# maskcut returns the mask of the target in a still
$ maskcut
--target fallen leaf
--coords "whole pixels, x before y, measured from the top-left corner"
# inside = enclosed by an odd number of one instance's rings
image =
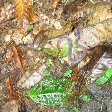
[[[26,23],[25,21],[29,22],[28,23],[33,22],[33,21],[35,17],[35,15],[33,11],[32,5],[33,4],[25,0],[13,0],[14,4],[15,12],[15,16],[17,20],[17,21],[21,27],[25,27],[24,26]]]
[[[5,86],[6,86],[8,92],[6,93],[8,93],[8,97],[9,101],[16,100],[20,99],[19,98],[18,91],[15,89],[13,80],[11,78],[7,78],[5,82]]]
[[[21,49],[14,43],[13,42],[10,46],[13,53],[13,58],[15,62],[17,67],[20,68],[26,65],[26,60],[23,54]]]

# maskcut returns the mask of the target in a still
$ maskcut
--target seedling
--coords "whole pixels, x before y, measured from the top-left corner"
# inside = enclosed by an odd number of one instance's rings
[[[71,77],[72,75],[72,70],[69,69],[68,68],[64,74],[64,77]]]
[[[112,68],[107,69],[109,70],[104,71],[100,77],[96,79],[96,84],[106,84],[104,83],[109,82],[111,87],[112,87]]]

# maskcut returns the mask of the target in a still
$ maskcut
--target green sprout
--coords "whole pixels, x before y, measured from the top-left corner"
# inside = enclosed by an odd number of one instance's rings
[[[50,72],[47,70],[45,70],[42,75],[44,76],[42,77],[46,77],[49,76],[47,77],[52,76]]]
[[[90,95],[82,95],[81,98],[84,102],[88,103],[91,99]]]
[[[80,109],[79,104],[77,104],[68,112],[80,112]]]
[[[111,88],[112,86],[112,76],[109,80],[110,86]]]
[[[64,74],[64,77],[71,77],[72,75],[72,70],[69,69],[68,68]]]
[[[33,25],[29,25],[27,28],[27,31],[29,31],[33,30]]]
[[[78,46],[73,42],[72,41],[73,49],[74,54],[77,50]]]
[[[68,52],[67,43],[65,43],[63,48],[61,49],[60,50],[60,57],[62,58],[67,57],[68,53],[67,55]]]
[[[58,112],[58,110],[54,110],[54,112]]]
[[[53,56],[53,57],[57,57],[58,55],[58,50],[56,49],[44,48],[43,47],[43,52],[46,54]]]
[[[104,71],[100,77],[96,79],[95,83],[96,81],[96,84],[104,84],[108,81],[109,82],[111,87],[112,87],[112,68],[107,69],[109,70]]]
[[[52,63],[51,59],[49,59],[46,61],[46,65],[49,67],[50,67]]]
[[[68,51],[67,42],[65,42],[64,47],[60,49],[60,57],[63,58],[68,56]],[[73,42],[72,41],[73,51],[75,53],[76,53],[78,46]]]

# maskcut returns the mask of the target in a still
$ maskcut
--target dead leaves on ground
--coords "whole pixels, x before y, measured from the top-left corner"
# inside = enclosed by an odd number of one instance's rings
[[[13,56],[12,56],[14,60],[17,67],[20,68],[24,67],[26,64],[26,60],[21,49],[18,47],[20,46],[18,46],[13,42],[10,46],[13,53]]]
[[[11,77],[8,77],[5,81],[5,85],[7,90],[8,98],[9,101],[11,102],[15,100],[16,103],[17,101],[19,104],[21,106],[18,106],[18,112],[24,112],[22,111],[26,112],[26,109],[25,100],[23,96],[23,95],[20,94],[15,85],[13,79],[12,81]],[[20,102],[18,102],[18,101],[19,101]]]
[[[3,20],[7,20],[13,18],[13,13],[14,9],[13,11],[13,5],[11,4],[8,5],[6,4],[5,3],[3,8],[1,8],[0,20],[0,24],[1,22],[2,24]]]
[[[8,100],[10,101],[14,100],[18,100],[19,98],[18,91],[15,89],[13,80],[10,78],[8,78],[7,80],[6,78],[5,85],[7,89],[8,95]]]
[[[23,25],[28,24],[30,24],[28,23],[33,22],[35,15],[32,8],[32,4],[29,2],[27,1],[29,0],[13,0],[15,11],[15,16],[17,20],[17,21],[22,28],[26,27]]]
[[[54,5],[52,6],[54,11],[56,8],[59,4],[61,0],[54,0],[53,4]]]

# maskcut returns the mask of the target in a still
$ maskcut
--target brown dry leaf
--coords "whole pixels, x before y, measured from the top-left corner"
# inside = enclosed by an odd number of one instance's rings
[[[18,46],[16,47],[18,54],[18,55],[20,59],[22,66],[25,66],[26,64],[26,60],[20,48]]]
[[[8,97],[9,101],[16,100],[20,99],[19,98],[18,91],[15,89],[13,80],[11,78],[7,78],[5,82],[5,85],[7,89],[8,93]]]
[[[26,60],[23,54],[21,49],[14,43],[10,45],[11,47],[11,49],[13,53],[13,58],[15,62],[17,67],[20,68],[26,65]]]
[[[85,85],[83,84],[84,78],[85,77],[79,74],[74,74],[73,72],[73,75],[68,79],[70,80],[74,82],[75,82],[75,83],[72,89],[73,89],[73,90],[78,97],[79,94],[81,89],[80,88]]]
[[[25,26],[24,25],[24,21],[25,23],[27,19],[28,23],[33,22],[35,15],[32,8],[32,4],[29,2],[25,0],[13,0],[14,4],[15,12],[15,17],[16,17],[18,22],[21,27]]]
[[[54,0],[53,4],[52,8],[53,6],[53,10],[55,10],[55,9],[58,5],[60,1],[61,0]]]

